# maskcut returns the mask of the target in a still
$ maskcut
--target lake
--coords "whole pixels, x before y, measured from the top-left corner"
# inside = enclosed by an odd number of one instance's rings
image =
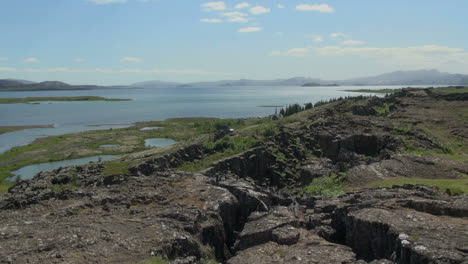
[[[277,86],[265,87],[240,87],[156,88],[139,88],[69,91],[4,92],[0,92],[0,97],[6,98],[11,97],[71,96],[101,96],[109,98],[128,98],[134,101],[123,101],[111,102],[101,101],[79,102],[42,102],[38,104],[0,104],[0,126],[54,124],[55,128],[45,128],[24,130],[0,135],[0,153],[6,151],[15,146],[27,144],[40,137],[91,130],[126,127],[137,121],[150,121],[178,117],[208,117],[229,118],[266,116],[274,113],[274,108],[257,107],[264,105],[285,105],[295,103],[315,102],[343,96],[354,96],[362,94],[341,91],[364,88],[371,89],[398,88],[403,86],[373,86],[369,87],[355,86],[325,87],[281,87]]]

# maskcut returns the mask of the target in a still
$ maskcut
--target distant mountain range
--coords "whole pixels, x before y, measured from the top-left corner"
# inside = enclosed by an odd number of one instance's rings
[[[307,87],[322,86],[351,85],[367,86],[370,85],[468,85],[468,75],[439,72],[438,70],[419,70],[417,71],[398,71],[371,77],[357,78],[345,80],[323,80],[316,78],[297,77],[286,79],[264,80],[252,80],[248,79],[216,81],[210,82],[180,83],[176,82],[150,81],[135,83],[129,86],[107,86],[85,85],[71,85],[66,83],[55,81],[49,81],[37,83],[24,80],[4,79],[0,81],[0,91],[30,91],[63,90],[81,90],[104,89],[131,88],[171,88],[194,87],[211,87],[250,86],[309,86]]]
[[[417,71],[398,71],[384,74],[372,77],[358,78],[342,81],[335,82],[342,85],[468,85],[468,75],[444,73],[437,70],[419,70]]]
[[[0,79],[0,91],[46,91],[81,90],[105,89],[122,88],[117,86],[108,86],[86,85],[71,85],[63,82],[55,81],[48,81],[36,83],[28,81],[23,80],[7,79]]]
[[[398,71],[371,77],[357,78],[346,80],[323,80],[316,78],[297,77],[288,79],[264,80],[252,80],[248,79],[216,81],[212,82],[180,83],[173,82],[151,81],[136,83],[130,86],[145,88],[168,88],[179,87],[234,86],[307,86],[311,87],[316,86],[356,85],[468,85],[468,75],[444,73],[436,70],[419,70],[417,71]]]
[[[294,78],[287,79],[265,80],[252,80],[248,79],[232,80],[228,80],[208,82],[182,83],[169,82],[155,81],[150,81],[137,83],[130,85],[135,87],[150,88],[158,88],[187,87],[224,86],[228,87],[231,86],[300,86],[306,83],[321,81],[318,79],[299,77]]]

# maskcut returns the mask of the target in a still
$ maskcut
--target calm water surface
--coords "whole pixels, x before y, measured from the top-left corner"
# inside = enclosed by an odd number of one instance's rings
[[[54,124],[55,128],[30,129],[0,135],[0,153],[5,151],[15,146],[27,144],[39,137],[91,130],[126,127],[137,121],[150,121],[176,117],[210,117],[227,118],[265,116],[273,113],[275,109],[258,107],[262,105],[285,105],[295,103],[315,102],[343,96],[354,96],[362,94],[341,91],[364,88],[357,86],[323,87],[230,87],[151,89],[152,88],[140,89],[135,88],[129,89],[95,90],[85,91],[47,91],[25,92],[0,92],[0,97],[65,96],[101,96],[111,98],[128,98],[134,101],[106,102],[42,102],[38,104],[0,104],[0,126]],[[401,88],[394,86],[373,86],[366,89]]]
[[[51,171],[63,167],[83,165],[92,162],[105,161],[113,159],[119,157],[119,155],[102,155],[98,156],[83,158],[62,161],[37,164],[32,165],[24,167],[11,173],[16,176],[6,179],[10,181],[14,181],[17,176],[24,180],[31,179],[38,173],[42,171]]]
[[[177,142],[171,139],[163,138],[151,138],[145,140],[145,146],[148,147],[164,147],[173,145],[177,143]]]

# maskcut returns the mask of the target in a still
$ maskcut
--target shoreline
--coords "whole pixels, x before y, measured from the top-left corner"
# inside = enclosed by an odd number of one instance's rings
[[[0,135],[2,134],[20,131],[23,130],[38,128],[53,128],[56,126],[53,124],[48,124],[44,125],[33,125],[15,126],[0,126]]]
[[[13,98],[0,98],[0,104],[16,104],[20,103],[33,104],[40,104],[37,102],[59,102],[82,101],[132,101],[132,99],[111,98],[107,98],[98,96],[72,96],[70,97],[35,97]]]

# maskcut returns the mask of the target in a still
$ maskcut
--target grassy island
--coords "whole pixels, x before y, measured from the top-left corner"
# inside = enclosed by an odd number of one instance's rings
[[[29,129],[38,128],[53,128],[54,126],[50,124],[51,125],[35,125],[17,126],[0,126],[0,134],[12,132]]]
[[[76,96],[72,97],[35,97],[13,98],[0,98],[0,104],[5,104],[26,103],[31,103],[45,101],[131,101],[131,99],[130,99],[108,98],[96,96]]]

